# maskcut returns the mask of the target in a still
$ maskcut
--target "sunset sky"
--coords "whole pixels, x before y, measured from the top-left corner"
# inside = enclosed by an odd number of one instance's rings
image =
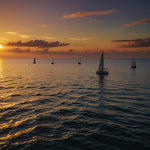
[[[99,52],[104,51],[107,58],[128,58],[132,57],[143,58],[150,58],[150,0],[0,0],[0,58],[23,57],[27,58],[36,57],[48,58],[51,57],[61,57],[65,58],[72,57],[99,57]]]

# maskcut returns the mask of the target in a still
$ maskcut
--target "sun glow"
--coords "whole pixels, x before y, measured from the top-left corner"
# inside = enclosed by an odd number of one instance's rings
[[[2,48],[2,45],[0,45],[0,48]]]

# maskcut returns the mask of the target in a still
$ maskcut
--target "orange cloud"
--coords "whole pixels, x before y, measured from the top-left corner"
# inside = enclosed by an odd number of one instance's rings
[[[107,15],[115,12],[118,10],[112,9],[111,10],[101,11],[96,11],[82,12],[78,12],[70,14],[63,15],[65,16],[63,17],[64,19],[77,18],[85,17],[93,15]]]
[[[150,23],[150,19],[144,19],[142,20],[141,20],[127,24],[122,25],[122,27],[128,27],[140,24]]]

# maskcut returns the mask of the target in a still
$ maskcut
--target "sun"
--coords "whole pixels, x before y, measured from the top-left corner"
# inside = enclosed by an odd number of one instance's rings
[[[2,48],[2,45],[0,45],[0,48]]]

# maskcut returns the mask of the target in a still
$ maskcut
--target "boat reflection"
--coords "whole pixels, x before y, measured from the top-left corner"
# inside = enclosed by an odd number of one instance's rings
[[[98,91],[99,95],[99,99],[101,110],[102,112],[103,110],[103,108],[105,104],[105,102],[107,98],[106,99],[107,95],[106,93],[107,93],[106,89],[107,91],[106,86],[106,80],[107,76],[103,75],[98,75],[98,79],[99,89]]]
[[[136,75],[136,69],[132,69],[131,72],[132,72],[132,76],[135,77]]]
[[[98,76],[99,80],[98,81],[100,89],[100,93],[103,94],[105,89],[105,81],[106,77],[105,79],[106,76],[104,75],[100,75]]]
[[[99,83],[100,85],[104,85],[105,76],[103,75],[99,75]]]

